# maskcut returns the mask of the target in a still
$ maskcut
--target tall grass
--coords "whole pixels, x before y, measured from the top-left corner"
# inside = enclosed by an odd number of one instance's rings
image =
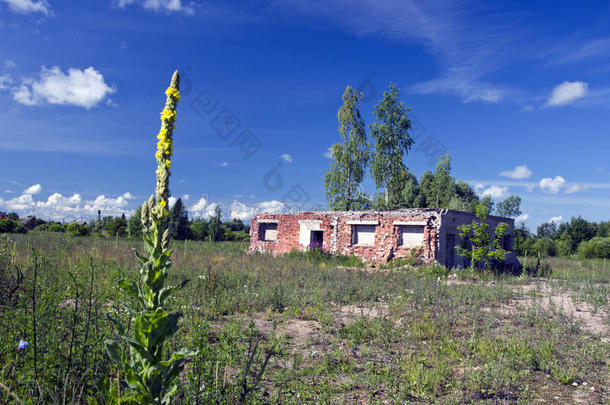
[[[394,403],[529,402],[538,397],[553,402],[558,391],[568,395],[572,383],[594,385],[587,398],[601,403],[608,398],[604,381],[610,349],[608,343],[584,331],[574,320],[540,305],[503,312],[502,307],[515,301],[517,287],[530,279],[491,276],[481,281],[447,283],[442,273],[402,269],[371,270],[340,266],[337,262],[300,255],[281,257],[245,254],[247,244],[232,242],[216,243],[172,242],[173,267],[166,283],[173,285],[186,278],[192,282],[168,304],[184,313],[179,339],[170,343],[170,349],[185,346],[200,350],[182,377],[177,403],[305,403],[309,402],[350,403],[361,401]],[[0,252],[1,285],[0,326],[0,401],[16,401],[15,396],[27,403],[100,403],[99,382],[112,370],[103,350],[103,341],[113,333],[106,316],[109,312],[129,323],[129,318],[118,302],[117,279],[137,276],[137,264],[132,250],[141,248],[139,241],[33,233],[9,236]],[[573,293],[577,299],[596,300],[600,313],[608,313],[607,289],[610,276],[602,261],[554,260],[552,279],[534,279]],[[295,340],[294,327],[311,327],[305,339]],[[15,350],[20,340],[27,340],[30,346],[20,353]],[[252,318],[259,326],[249,325]]]

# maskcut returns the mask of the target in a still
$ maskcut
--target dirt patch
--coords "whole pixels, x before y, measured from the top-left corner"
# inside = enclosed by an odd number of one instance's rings
[[[538,307],[544,310],[563,314],[581,323],[584,330],[593,335],[610,336],[610,327],[608,322],[610,315],[607,310],[599,308],[584,302],[576,302],[572,297],[569,291],[559,288],[555,288],[546,281],[540,281],[527,284],[510,286],[516,294],[515,298],[508,302],[492,308],[485,308],[486,311],[494,311],[504,315],[514,314],[519,309],[526,310]],[[494,285],[494,281],[480,283],[475,280],[461,280],[451,274],[445,282],[448,285],[470,285],[474,284],[487,285]]]
[[[514,286],[513,290],[519,295],[514,299],[502,306],[502,310],[510,313],[519,308],[529,309],[539,305],[542,309],[563,314],[580,322],[585,330],[590,333],[595,335],[604,336],[610,335],[610,328],[607,322],[608,317],[608,313],[601,309],[596,309],[590,304],[583,302],[575,302],[568,291],[550,286],[547,282],[537,282],[528,284],[521,286]]]
[[[356,319],[369,319],[383,317],[387,316],[389,313],[387,304],[380,304],[371,306],[355,305],[346,305],[339,308],[335,314],[339,321],[345,324]]]
[[[311,320],[290,319],[285,321],[269,319],[269,315],[263,312],[250,314],[250,319],[254,322],[255,326],[259,332],[267,336],[271,334],[274,330],[274,322],[275,324],[275,333],[279,335],[286,335],[290,337],[293,344],[301,347],[306,345],[316,333],[321,330],[321,326],[319,322]]]

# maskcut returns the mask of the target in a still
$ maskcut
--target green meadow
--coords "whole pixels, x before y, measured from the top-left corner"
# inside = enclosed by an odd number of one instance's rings
[[[172,266],[165,284],[176,285],[186,278],[191,281],[168,301],[170,308],[183,314],[179,330],[166,351],[184,347],[198,350],[179,377],[181,382],[173,403],[283,403],[442,403],[606,403],[610,402],[610,263],[596,259],[545,258],[520,258],[528,269],[543,268],[542,276],[501,276],[433,266],[417,268],[404,264],[373,269],[348,259],[312,254],[295,254],[277,258],[266,255],[246,255],[247,242],[173,241]],[[129,328],[134,327],[123,303],[130,299],[117,289],[117,280],[126,277],[138,278],[138,264],[134,251],[143,251],[140,240],[72,236],[42,232],[0,235],[0,403],[105,403],[100,391],[104,380],[118,379],[118,370],[105,351],[104,340],[118,338],[108,317],[121,320]],[[16,350],[21,339],[29,343],[25,350]]]

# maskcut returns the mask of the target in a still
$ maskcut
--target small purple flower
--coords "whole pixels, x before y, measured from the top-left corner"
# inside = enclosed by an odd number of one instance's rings
[[[26,349],[29,345],[27,341],[24,340],[20,340],[19,345],[18,343],[17,351],[22,351]]]

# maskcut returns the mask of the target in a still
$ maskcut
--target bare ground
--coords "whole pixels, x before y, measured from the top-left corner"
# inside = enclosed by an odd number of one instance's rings
[[[483,310],[507,316],[532,309],[538,309],[577,321],[585,332],[595,339],[600,339],[602,344],[608,344],[610,340],[610,315],[606,309],[595,308],[588,303],[574,300],[568,290],[553,285],[548,281],[541,281],[511,286],[516,295],[510,302],[496,304]],[[329,350],[326,333],[320,322],[314,320],[286,319],[276,314],[260,312],[249,314],[247,318],[252,320],[259,331],[267,336],[274,332],[290,337],[292,350],[302,352],[306,357],[315,358]],[[533,399],[533,403],[566,403],[599,404],[606,403],[599,386],[583,381],[566,386],[542,379]],[[359,319],[386,317],[390,315],[387,305],[380,303],[338,306],[331,303],[330,312],[335,323],[344,325]],[[352,392],[352,400],[367,402],[368,394],[363,392]],[[469,284],[473,282],[454,279],[444,281],[449,284]],[[606,371],[604,379],[610,387],[610,373]],[[401,323],[403,319],[399,319],[396,323]]]

